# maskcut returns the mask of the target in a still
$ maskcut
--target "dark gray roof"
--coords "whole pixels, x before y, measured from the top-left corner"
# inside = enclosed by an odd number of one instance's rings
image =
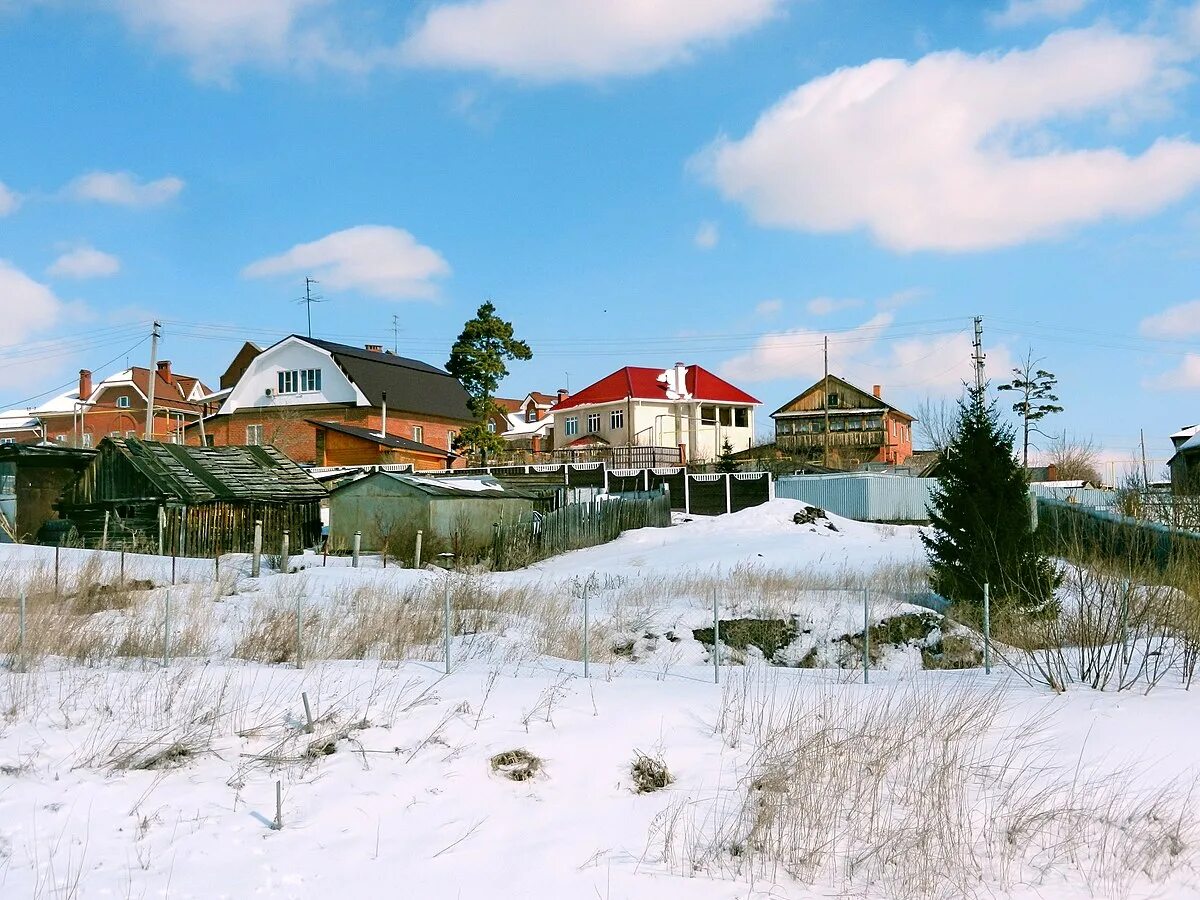
[[[189,503],[201,503],[217,500],[300,501],[319,499],[327,495],[326,489],[293,461],[272,446],[230,446],[206,447],[144,441],[134,438],[106,438],[100,445],[100,456],[92,465],[105,465],[106,451],[120,455],[163,496]]]
[[[540,499],[537,494],[505,485],[492,476],[486,475],[451,477],[426,477],[415,474],[408,474],[384,471],[376,471],[352,483],[335,487],[333,493],[338,492],[367,479],[388,479],[406,485],[432,497],[445,497],[468,498],[483,500],[498,499]],[[477,489],[480,483],[488,485],[486,489]],[[467,488],[463,483],[472,485]]]
[[[343,424],[318,420],[306,420],[311,424],[394,448],[433,455],[440,457],[457,456],[453,452],[391,434],[383,435],[379,432]]]
[[[373,406],[381,406],[386,391],[389,408],[461,420],[474,420],[468,405],[469,396],[457,379],[444,370],[420,361],[388,353],[372,351],[324,340],[293,335],[297,338],[329,352],[337,364],[363,393]]]

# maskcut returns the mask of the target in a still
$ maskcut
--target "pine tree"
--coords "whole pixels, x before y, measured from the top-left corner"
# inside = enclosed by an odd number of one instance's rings
[[[722,450],[718,458],[716,465],[717,471],[723,473],[732,473],[738,471],[739,465],[734,455],[734,452],[730,440],[726,439],[723,443]]]
[[[972,389],[960,404],[956,432],[944,455],[931,510],[932,534],[922,534],[931,566],[931,587],[954,602],[981,606],[984,584],[988,582],[994,602],[1029,611],[1048,610],[1062,575],[1041,551],[1031,523],[1026,475],[1014,457],[1014,431],[1000,423],[995,404],[987,402],[984,389]]]
[[[506,362],[513,360],[530,360],[533,353],[526,342],[515,338],[513,325],[497,316],[494,304],[489,301],[480,306],[475,317],[467,322],[452,348],[445,370],[460,380],[470,397],[469,405],[477,421],[462,430],[455,441],[455,448],[469,448],[486,460],[489,454],[494,454],[503,449],[504,442],[500,435],[487,430],[487,421],[498,410],[493,398],[500,382],[508,373]]]
[[[1058,404],[1059,397],[1053,392],[1058,378],[1052,373],[1039,367],[1040,359],[1035,360],[1030,349],[1021,366],[1012,368],[1013,376],[1011,381],[998,387],[998,391],[1014,391],[1021,397],[1011,408],[1021,418],[1023,431],[1023,465],[1028,468],[1032,433],[1048,437],[1037,424],[1047,416],[1063,412],[1064,408]]]

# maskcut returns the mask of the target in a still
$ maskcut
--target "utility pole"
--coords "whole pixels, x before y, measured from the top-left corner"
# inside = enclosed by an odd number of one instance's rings
[[[393,348],[394,354],[398,355],[398,334],[400,330],[399,318],[398,314],[393,314],[392,319],[393,341],[394,339]]]
[[[146,427],[144,436],[146,440],[154,440],[153,424],[155,393],[155,389],[157,377],[157,355],[158,341],[161,336],[161,324],[154,320],[152,329],[147,401]]]
[[[318,295],[314,295],[311,290],[312,286],[319,283],[316,279],[306,275],[305,280],[305,295],[296,302],[306,305],[307,317],[308,337],[312,338],[311,307],[313,303],[323,302],[324,298]]]
[[[974,316],[974,325],[973,358],[975,370],[975,381],[976,389],[979,393],[983,392],[985,381],[985,355],[982,348],[983,320],[982,316]]]
[[[829,468],[830,456],[830,449],[829,445],[830,435],[829,392],[829,355],[828,351],[829,343],[827,334],[824,339],[824,445],[823,464],[825,468]]]
[[[1145,490],[1149,491],[1148,465],[1146,455],[1144,429],[1140,429],[1140,436],[1142,463],[1144,486]]]

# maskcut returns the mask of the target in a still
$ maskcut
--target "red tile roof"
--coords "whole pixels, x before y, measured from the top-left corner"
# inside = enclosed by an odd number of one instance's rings
[[[585,405],[605,403],[628,399],[667,401],[665,384],[657,379],[667,370],[645,367],[624,367],[554,405],[553,410],[558,411]],[[759,400],[699,366],[687,366],[686,385],[693,400],[700,402],[759,404]]]

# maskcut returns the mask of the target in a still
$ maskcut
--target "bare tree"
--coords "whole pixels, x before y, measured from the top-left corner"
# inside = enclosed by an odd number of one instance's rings
[[[1057,477],[1061,480],[1080,480],[1098,484],[1102,483],[1103,477],[1100,472],[1099,452],[1092,439],[1069,436],[1066,432],[1053,442],[1050,448],[1048,457],[1049,461],[1057,470]]]
[[[923,445],[921,449],[933,449],[943,454],[955,435],[958,413],[956,404],[946,398],[935,399],[927,397],[916,406],[916,431],[919,442]]]

